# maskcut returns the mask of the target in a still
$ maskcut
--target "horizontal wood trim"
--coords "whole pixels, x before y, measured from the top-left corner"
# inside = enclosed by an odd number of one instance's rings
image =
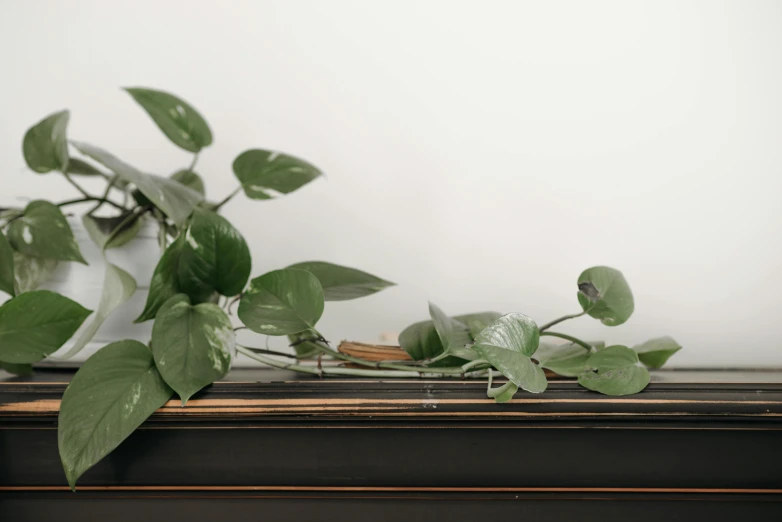
[[[622,488],[600,487],[392,487],[388,486],[366,487],[289,486],[79,486],[76,491],[108,491],[191,491],[195,492],[208,491],[240,491],[299,492],[416,492],[469,493],[626,493],[683,494],[782,494],[782,489],[744,488]],[[0,491],[37,491],[41,492],[70,491],[69,486],[0,486]]]

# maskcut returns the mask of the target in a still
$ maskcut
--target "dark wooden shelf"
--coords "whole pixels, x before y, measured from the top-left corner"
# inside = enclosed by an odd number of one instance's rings
[[[510,404],[498,405],[485,398],[485,382],[470,381],[315,379],[273,370],[238,370],[193,398],[185,409],[172,400],[114,452],[82,477],[78,493],[69,492],[58,458],[56,429],[59,401],[72,372],[44,370],[29,378],[0,377],[0,520],[149,520],[321,520],[338,519],[376,521],[441,517],[464,521],[498,514],[545,520],[732,520],[782,520],[782,370],[746,371],[660,371],[644,393],[627,397],[609,397],[586,391],[571,381],[553,381],[543,395],[519,393]]]

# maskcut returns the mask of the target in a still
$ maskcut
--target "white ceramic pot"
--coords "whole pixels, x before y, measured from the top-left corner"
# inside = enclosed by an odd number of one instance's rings
[[[138,286],[135,294],[108,317],[91,341],[74,357],[64,361],[57,359],[70,350],[79,334],[78,332],[59,350],[48,359],[42,361],[40,365],[68,366],[82,362],[106,344],[123,339],[134,339],[147,344],[151,336],[152,320],[139,324],[132,323],[142,312],[148,295],[149,283],[161,253],[157,239],[157,224],[150,220],[144,220],[137,237],[121,247],[108,250],[106,254],[109,261],[123,269],[135,278]],[[82,254],[89,264],[88,266],[73,262],[60,262],[51,279],[41,287],[57,292],[79,303],[90,310],[96,310],[101,297],[105,268],[105,262],[99,248],[93,243],[78,216],[67,218]],[[94,313],[86,319],[79,331],[83,329],[92,321]]]

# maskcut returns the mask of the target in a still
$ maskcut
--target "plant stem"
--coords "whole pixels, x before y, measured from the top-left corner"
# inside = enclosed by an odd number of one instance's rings
[[[256,353],[271,355],[295,359],[297,359],[297,355],[293,354],[281,352],[268,349],[255,348],[253,347],[243,346],[243,348],[250,350]]]
[[[196,152],[193,157],[192,161],[189,167],[188,166],[188,171],[190,171],[192,172],[196,165],[198,161],[200,152]]]
[[[593,347],[587,343],[579,339],[569,335],[561,333],[555,332],[546,331],[539,334],[542,336],[549,336],[556,337],[567,340],[571,342],[579,345],[585,348],[590,352],[592,351]]]
[[[503,385],[497,388],[491,388],[491,377],[489,383],[487,390],[487,396],[490,398],[495,398],[502,394],[509,389],[516,385],[511,381],[509,381]]]
[[[214,207],[214,212],[218,212],[221,207],[223,206],[242,190],[242,187],[240,186],[233,191]]]
[[[566,315],[549,322],[538,328],[541,333],[546,330],[555,325],[567,320],[577,318],[582,316],[586,314],[586,311],[582,311],[581,313]]]
[[[476,359],[476,360],[468,362],[461,367],[462,371],[467,371],[474,367],[478,366],[482,364],[488,364],[488,361],[487,361],[483,359]]]
[[[88,193],[77,183],[71,177],[67,172],[63,171],[62,173],[67,181],[77,189],[80,193],[86,197],[93,197]]]
[[[98,201],[96,205],[86,214],[92,215],[106,202],[111,189],[119,177],[115,173],[111,178],[102,196],[101,201]]]
[[[108,199],[106,199],[89,196],[89,197],[80,198],[66,201],[56,204],[56,206],[61,207],[82,203],[93,201],[101,201],[110,205],[120,210],[124,211],[128,210],[126,208]]]

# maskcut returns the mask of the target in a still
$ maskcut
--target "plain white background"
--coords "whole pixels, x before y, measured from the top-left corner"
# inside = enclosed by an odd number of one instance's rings
[[[603,263],[623,270],[635,293],[637,315],[613,330],[585,317],[563,327],[572,334],[630,344],[667,333],[686,347],[671,362],[679,366],[782,366],[782,3],[773,1],[381,1],[0,1],[0,180],[0,204],[23,204],[28,197],[60,199],[71,196],[69,185],[55,175],[39,176],[26,169],[20,150],[23,131],[48,113],[71,108],[70,137],[98,144],[145,171],[167,174],[189,163],[189,154],[173,146],[119,86],[144,86],[168,90],[191,102],[210,122],[216,142],[203,153],[198,166],[212,199],[221,198],[237,185],[230,168],[234,156],[248,148],[270,148],[296,154],[320,166],[328,176],[283,199],[261,202],[239,197],[224,211],[251,243],[255,276],[300,260],[319,259],[355,266],[398,283],[397,287],[360,301],[328,304],[321,330],[332,339],[377,340],[427,316],[427,299],[453,314],[491,309],[523,312],[542,322],[580,309],[575,298],[577,276],[586,267]]]

